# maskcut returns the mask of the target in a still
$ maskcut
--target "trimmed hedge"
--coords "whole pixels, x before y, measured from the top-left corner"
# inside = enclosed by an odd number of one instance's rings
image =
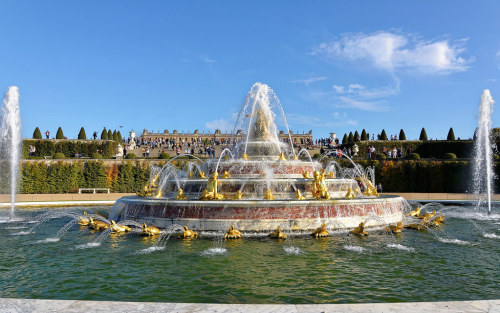
[[[77,153],[87,157],[91,157],[93,153],[99,152],[106,158],[110,158],[115,154],[117,147],[117,143],[113,141],[91,140],[84,141],[82,140],[41,140],[27,139],[23,141],[22,154],[24,159],[29,157],[29,145],[35,146],[36,149],[34,157],[52,156],[56,153],[63,153],[66,158],[73,158]]]
[[[457,159],[457,156],[453,153],[447,153],[442,157],[445,159]]]

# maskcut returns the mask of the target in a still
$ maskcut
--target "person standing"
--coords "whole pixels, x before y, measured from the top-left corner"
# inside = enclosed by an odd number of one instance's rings
[[[46,139],[49,139],[50,133],[48,129],[45,133],[46,137]]]

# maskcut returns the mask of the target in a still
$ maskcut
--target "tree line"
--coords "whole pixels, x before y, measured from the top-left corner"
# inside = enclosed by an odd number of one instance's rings
[[[362,141],[366,141],[370,140],[369,135],[364,128],[360,135],[356,129],[353,135],[352,130],[349,134],[345,133],[342,140],[342,144],[344,144]],[[387,141],[389,139],[385,130],[386,129],[382,129],[381,133],[377,135],[377,140]],[[406,141],[407,139],[405,133],[403,129],[401,129],[397,138],[397,139],[393,138],[393,140]],[[420,133],[419,140],[425,141],[429,140],[425,129],[423,127]],[[456,140],[452,126],[448,132],[447,139],[448,141],[452,141]],[[375,139],[373,134],[371,138]]]
[[[122,142],[123,139],[121,133],[115,129],[114,131],[108,130],[107,131],[105,126],[100,135],[100,140],[110,140],[118,142]],[[43,139],[42,134],[38,126],[35,128],[32,138],[35,139]],[[87,140],[87,136],[84,127],[81,127],[78,136],[78,140]],[[63,131],[61,127],[59,127],[56,133],[56,139],[68,139],[64,135]],[[93,135],[94,139],[96,139],[99,137],[96,131]]]

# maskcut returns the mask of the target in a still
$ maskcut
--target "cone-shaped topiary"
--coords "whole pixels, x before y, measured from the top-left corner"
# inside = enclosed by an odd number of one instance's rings
[[[118,137],[118,141],[121,143],[123,140],[122,136],[119,130],[117,133]]]
[[[80,131],[78,135],[78,139],[82,140],[86,140],[87,138],[84,128],[85,127],[81,127]]]
[[[406,137],[405,133],[403,129],[401,129],[399,135],[399,140],[407,140]]]
[[[448,141],[454,141],[455,139],[455,137],[454,132],[452,127],[451,127],[448,133],[447,138]]]
[[[37,126],[36,129],[34,131],[33,135],[33,139],[42,139],[42,135],[40,130]]]
[[[59,127],[56,134],[56,139],[64,139],[64,135],[61,127]]]
[[[109,140],[113,140],[113,134],[111,130],[108,130],[107,139]]]
[[[107,140],[108,138],[108,133],[106,129],[107,128],[104,128],[101,134],[101,140]]]
[[[346,133],[345,132],[342,140],[342,144],[347,144],[348,142],[348,137]]]
[[[358,131],[355,131],[354,137],[354,141],[356,142],[360,140],[357,139],[360,138]]]
[[[419,138],[419,140],[424,140],[424,141],[428,140],[427,134],[426,133],[425,128],[422,128]]]
[[[384,128],[381,133],[381,140],[388,140],[387,134],[386,133]]]
[[[118,142],[118,136],[116,130],[114,130],[112,136],[113,134],[113,140],[117,142]]]
[[[352,132],[350,132],[348,138],[348,143],[354,142],[354,137]]]
[[[365,130],[366,129],[363,129],[361,135],[361,139],[362,141],[366,141],[370,139],[367,137],[367,134]]]

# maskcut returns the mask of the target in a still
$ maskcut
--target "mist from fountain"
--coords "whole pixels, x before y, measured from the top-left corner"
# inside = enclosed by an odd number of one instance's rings
[[[17,86],[10,86],[4,96],[3,103],[1,110],[0,133],[0,159],[7,161],[9,165],[8,169],[4,170],[2,174],[2,185],[6,185],[10,186],[11,202],[10,219],[13,220],[15,213],[15,204],[19,173],[19,169],[21,156],[21,124],[19,102],[19,91]]]
[[[493,173],[493,168],[492,159],[493,155],[492,148],[492,143],[490,142],[491,128],[491,115],[493,111],[494,102],[488,89],[485,89],[481,96],[481,100],[479,109],[478,126],[476,134],[476,139],[474,147],[473,181],[473,193],[478,195],[478,202],[476,207],[478,208],[487,202],[488,210],[488,214],[491,214],[491,201]]]

